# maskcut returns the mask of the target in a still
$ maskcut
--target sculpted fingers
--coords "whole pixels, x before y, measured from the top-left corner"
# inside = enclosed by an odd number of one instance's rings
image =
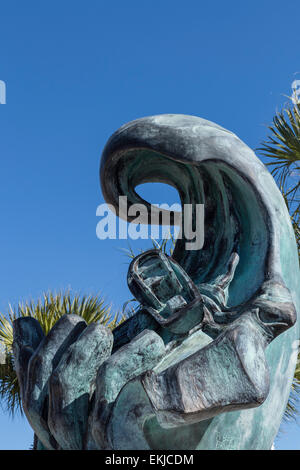
[[[38,321],[31,317],[23,317],[16,319],[13,323],[13,350],[16,372],[20,388],[21,398],[23,401],[26,388],[26,380],[28,363],[32,355],[39,345],[45,336],[41,327]]]
[[[66,314],[56,323],[45,338],[41,342],[38,348],[32,356],[28,365],[28,369],[26,389],[24,400],[24,408],[29,421],[36,433],[38,437],[46,448],[51,449],[57,448],[57,444],[55,440],[51,435],[47,424],[48,406],[48,381],[53,371],[64,353],[86,327],[85,321],[79,316],[71,314]]]
[[[97,372],[100,365],[110,356],[113,343],[113,335],[109,329],[99,324],[93,323],[86,328],[80,335],[74,344],[73,343],[63,355],[58,365],[51,376],[49,383],[49,418],[48,423],[51,432],[62,449],[83,449],[84,445],[84,436],[86,435],[90,402],[90,398],[93,392]]]
[[[94,439],[99,449],[106,449],[110,447],[107,431],[108,422],[111,415],[113,405],[120,391],[126,383],[148,370],[153,368],[165,355],[165,346],[163,340],[154,332],[149,330],[145,330],[129,343],[121,348],[108,358],[99,369],[97,376],[95,396],[95,403],[93,413],[91,419],[91,431]]]

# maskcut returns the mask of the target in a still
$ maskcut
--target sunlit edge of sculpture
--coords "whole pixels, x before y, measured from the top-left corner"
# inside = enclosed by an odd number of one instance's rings
[[[172,185],[178,190],[182,204],[204,203],[205,209],[205,242],[202,251],[185,250],[186,238],[177,241],[172,259],[152,249],[133,260],[128,273],[128,285],[142,306],[138,313],[111,332],[100,325],[87,325],[74,315],[65,316],[44,339],[38,326],[30,319],[18,319],[14,325],[14,353],[25,414],[45,448],[159,449],[270,449],[277,432],[288,396],[295,366],[299,328],[295,313],[299,310],[299,271],[295,239],[285,203],[271,175],[250,149],[232,133],[211,122],[193,116],[175,115],[161,115],[139,119],[123,126],[110,138],[103,152],[100,173],[103,195],[108,203],[113,204],[120,216],[119,196],[127,196],[128,204],[142,203],[152,207],[135,192],[136,185],[147,182],[164,182]],[[189,223],[193,223],[196,215],[192,212]]]

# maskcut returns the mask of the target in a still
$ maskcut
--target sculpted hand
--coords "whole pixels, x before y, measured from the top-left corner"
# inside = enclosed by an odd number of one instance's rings
[[[23,317],[14,321],[14,342],[13,346],[16,370],[20,385],[23,408],[29,422],[43,445],[48,449],[83,449],[91,396],[93,392],[93,386],[99,366],[110,355],[113,341],[113,336],[109,329],[99,324],[87,325],[78,315],[66,314],[56,323],[46,337],[39,324],[35,319],[28,317]]]
[[[65,314],[54,326],[46,337],[37,320],[30,317],[23,317],[13,321],[14,341],[13,345],[16,370],[20,385],[23,408],[27,418],[43,446],[47,449],[101,449],[110,447],[106,437],[106,425],[111,407],[121,388],[126,382],[152,368],[164,354],[164,343],[156,333],[146,330],[136,337],[130,344],[111,355],[113,336],[109,329],[97,323],[88,325],[79,315]]]

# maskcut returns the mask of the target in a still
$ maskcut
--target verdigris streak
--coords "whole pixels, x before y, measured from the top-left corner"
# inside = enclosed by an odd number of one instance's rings
[[[152,207],[135,192],[136,185],[147,182],[164,182],[177,189],[182,204],[190,204],[193,210],[183,214],[194,231],[196,204],[205,204],[205,236],[202,250],[186,250],[186,237],[178,238],[172,258],[155,249],[142,253],[133,260],[128,271],[128,286],[140,305],[139,312],[112,331],[98,324],[87,325],[80,317],[71,314],[63,316],[45,337],[37,321],[27,316],[14,321],[14,355],[24,411],[39,440],[39,448],[61,449],[270,449],[279,426],[287,401],[296,363],[299,328],[296,312],[300,309],[298,256],[294,234],[284,200],[272,177],[257,157],[236,135],[213,123],[197,117],[181,115],[159,115],[136,120],[123,126],[109,139],[102,155],[100,175],[103,194],[107,202],[113,205],[120,216],[125,217],[118,205],[120,196],[127,196],[128,205],[143,203],[163,221],[161,209]]]

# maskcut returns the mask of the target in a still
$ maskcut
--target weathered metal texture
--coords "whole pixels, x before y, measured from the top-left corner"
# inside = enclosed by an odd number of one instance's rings
[[[39,439],[47,449],[56,449],[59,447],[49,429],[48,422],[48,407],[49,397],[48,386],[50,377],[55,369],[58,365],[65,352],[76,340],[87,325],[78,315],[65,315],[56,323],[47,336],[42,338],[37,347],[34,335],[28,336],[27,348],[33,350],[26,370],[24,367],[16,366],[16,371],[23,390],[22,401],[24,410],[28,420],[35,431]],[[34,332],[39,332],[40,326],[36,320],[31,319],[31,326],[26,317],[22,317],[14,321],[14,355],[17,364],[23,365],[20,360],[22,350],[20,346],[21,337],[16,332],[24,332],[24,324],[30,326]]]
[[[95,395],[95,405],[91,422],[91,431],[98,448],[107,449],[111,448],[112,444],[107,434],[107,427],[110,418],[113,405],[121,390],[126,383],[146,372],[153,369],[165,355],[165,348],[163,340],[154,332],[149,330],[144,330],[127,345],[115,352],[98,370]]]
[[[87,326],[73,315],[64,316],[45,338],[35,322],[26,318],[17,320],[14,325],[14,352],[25,412],[40,441],[39,448],[130,449],[269,449],[277,432],[287,401],[296,361],[299,324],[295,316],[300,307],[299,290],[299,269],[295,239],[285,203],[271,175],[250,149],[232,133],[213,123],[193,116],[163,115],[139,119],[123,126],[110,138],[103,152],[100,175],[104,198],[119,211],[119,196],[127,196],[129,204],[142,203],[164,220],[159,210],[140,198],[134,189],[138,184],[146,182],[164,182],[172,185],[178,190],[182,204],[192,204],[193,210],[186,215],[188,224],[195,230],[195,204],[205,204],[205,237],[203,250],[186,250],[186,237],[177,241],[172,259],[154,249],[134,258],[128,270],[128,286],[141,305],[139,312],[115,329],[112,334],[104,327]]]
[[[167,431],[158,422],[158,415],[148,419],[143,429],[152,448],[177,448],[184,442],[183,448],[212,449],[221,448],[250,449],[270,448],[279,426],[286,405],[295,366],[299,333],[299,322],[287,331],[295,322],[300,307],[299,296],[299,269],[295,239],[287,209],[273,178],[255,154],[234,134],[213,123],[193,116],[175,115],[159,115],[136,120],[123,126],[110,138],[103,153],[100,173],[102,189],[105,199],[117,209],[119,196],[127,196],[128,207],[135,203],[147,204],[150,213],[155,209],[135,192],[136,185],[147,182],[164,182],[176,187],[182,203],[194,204],[203,203],[205,207],[205,242],[201,251],[189,251],[185,249],[186,238],[177,241],[173,257],[190,277],[202,296],[204,309],[209,318],[203,330],[215,341],[193,355],[197,358],[206,358],[205,364],[190,356],[181,363],[179,356],[172,371],[159,374],[146,382],[142,380],[148,392],[147,400],[152,396],[154,407],[168,408],[167,395],[165,404],[156,403],[165,385],[176,401],[175,387],[183,383],[172,384],[177,373],[184,377],[184,369],[193,370],[193,376],[183,389],[191,390],[190,399],[195,396],[199,415],[206,392],[219,384],[219,415],[201,422]],[[266,344],[266,363],[262,360],[259,377],[254,378],[255,366],[251,371],[254,390],[264,378],[266,387],[256,394],[250,390],[246,408],[258,404],[257,408],[226,412],[231,406],[222,396],[221,383],[231,395],[233,405],[236,395],[238,382],[227,382],[239,357],[255,365]],[[125,331],[135,334],[145,321],[145,307],[136,317],[114,331],[115,344],[125,344]],[[237,328],[233,336],[240,336],[236,361],[226,362],[227,353],[220,346],[220,336],[226,344],[232,325]],[[174,336],[165,334],[156,324],[155,331],[164,337],[166,342],[174,341]],[[243,324],[250,316],[254,324],[246,336]],[[208,366],[207,353],[217,358],[214,366]],[[193,225],[196,215],[192,213],[189,223]],[[230,280],[230,263],[234,275]],[[185,438],[180,441],[180,428]],[[276,340],[269,344],[272,339],[283,332]],[[214,397],[208,407],[214,407]],[[200,367],[197,375],[195,365]],[[115,409],[121,410],[116,402]],[[267,384],[270,379],[269,394]]]
[[[99,367],[111,354],[113,339],[112,333],[108,329],[101,325],[95,323],[86,327],[74,343],[68,349],[64,354],[49,380],[49,403],[48,422],[49,428],[53,436],[63,449],[70,450],[74,449],[79,450],[84,447],[84,439],[86,435],[90,403],[91,398],[94,391],[93,387]]]

